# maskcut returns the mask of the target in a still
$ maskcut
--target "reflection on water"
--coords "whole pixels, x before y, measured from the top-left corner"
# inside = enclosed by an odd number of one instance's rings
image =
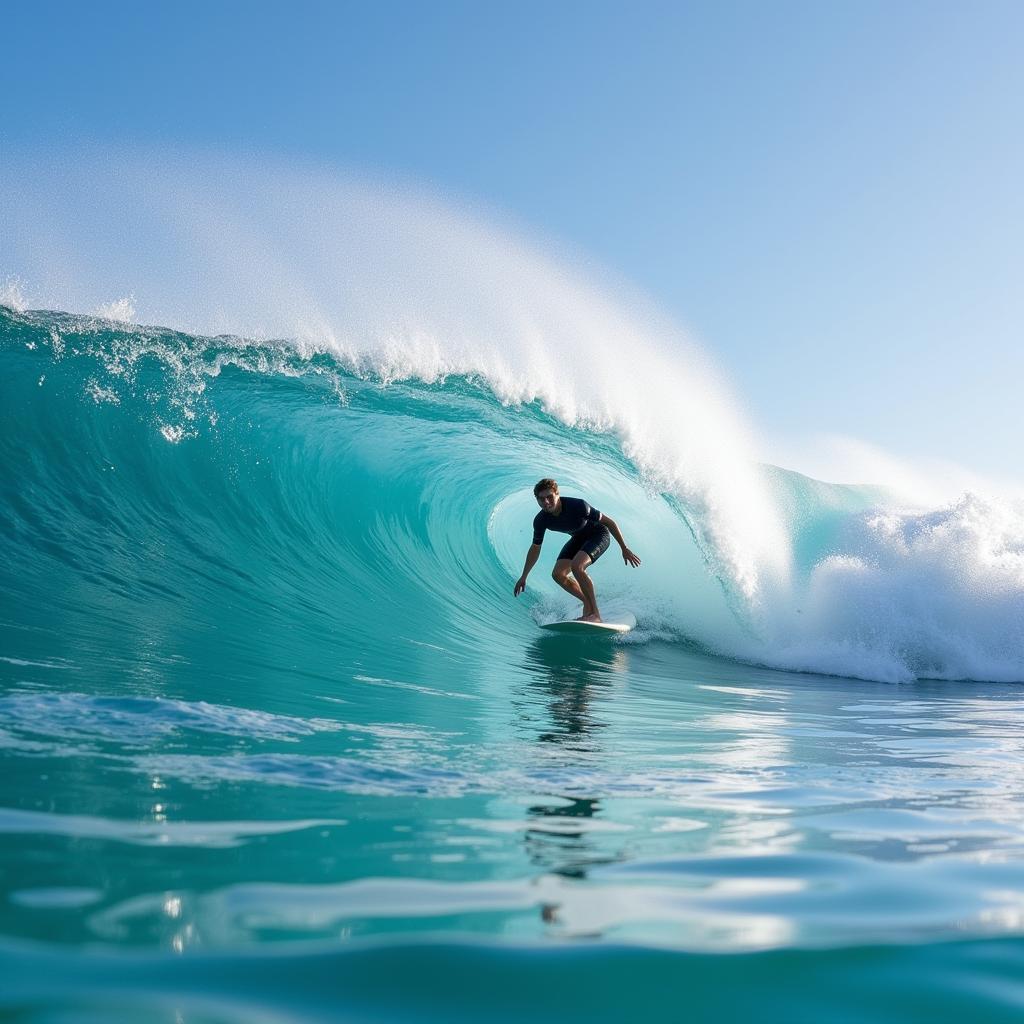
[[[181,697],[106,694],[76,673],[9,662],[0,704],[0,865],[10,882],[0,905],[5,935],[41,941],[185,950],[300,938],[331,939],[456,930],[522,937],[597,937],[709,950],[1022,932],[1024,897],[1024,715],[1015,688],[949,684],[896,687],[755,670],[654,645],[637,647],[542,635],[480,676],[440,650],[416,648],[416,660],[387,677],[413,686],[370,685],[360,669],[346,689],[321,685],[312,697],[295,696],[286,713],[235,686],[234,701],[216,700],[172,666]],[[60,806],[31,804],[23,796],[43,788],[68,796]]]
[[[558,750],[564,765],[583,767],[602,756],[601,733],[610,723],[594,711],[594,704],[613,695],[629,668],[626,650],[604,638],[579,638],[571,636],[543,636],[530,645],[525,659],[531,671],[530,698],[546,707],[547,717],[536,734],[536,742]],[[524,844],[530,863],[543,871],[571,879],[584,880],[591,868],[621,860],[623,852],[600,847],[593,841],[593,822],[601,820],[602,800],[565,792],[554,792],[552,801],[539,801],[529,806],[527,813],[533,824],[524,833]],[[541,910],[545,923],[557,922],[557,904],[543,904]]]
[[[524,842],[530,862],[543,870],[569,878],[585,879],[589,869],[597,865],[612,863],[621,858],[599,852],[593,843],[588,843],[588,831],[585,826],[587,821],[600,815],[601,802],[593,799],[573,799],[567,804],[536,804],[528,807],[528,814],[534,824],[525,831]]]
[[[605,728],[606,723],[592,713],[591,705],[595,699],[608,696],[628,670],[627,653],[619,646],[600,638],[581,639],[570,636],[545,636],[531,644],[526,656],[532,687],[549,709],[551,728],[537,736],[538,741],[571,748],[575,751],[591,753],[599,749],[594,731]]]

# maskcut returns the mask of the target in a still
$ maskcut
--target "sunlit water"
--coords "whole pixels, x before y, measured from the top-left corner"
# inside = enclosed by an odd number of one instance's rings
[[[833,1020],[1017,1020],[1024,1011],[1024,730],[1011,621],[1020,590],[990,596],[1004,632],[971,631],[968,589],[944,595],[969,623],[956,641],[925,615],[894,631],[884,596],[934,591],[938,577],[910,555],[845,619],[808,583],[829,559],[860,551],[882,496],[765,469],[766,488],[791,510],[792,575],[785,618],[748,602],[697,510],[645,481],[611,434],[569,427],[537,405],[503,405],[479,378],[392,382],[329,355],[126,328],[62,315],[0,312],[0,522],[0,975],[0,1013],[16,1021],[367,1021],[711,1019]],[[623,643],[543,634],[536,623],[568,607],[547,576],[550,542],[524,599],[511,595],[530,537],[532,481],[557,465],[564,493],[581,493],[616,517],[645,566],[633,573],[611,551],[593,571],[607,610],[633,610],[640,625]],[[841,655],[859,679],[758,667]],[[973,656],[997,667],[1000,683],[912,677],[946,673]],[[985,520],[986,506],[966,504],[932,516],[941,527]]]

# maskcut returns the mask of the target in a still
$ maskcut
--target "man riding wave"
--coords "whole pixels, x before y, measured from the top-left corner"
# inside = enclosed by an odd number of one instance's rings
[[[615,521],[593,508],[584,499],[560,496],[556,480],[544,478],[535,485],[534,493],[541,510],[535,518],[533,542],[527,553],[523,572],[513,590],[516,597],[525,590],[528,576],[540,555],[545,530],[571,534],[559,554],[552,573],[553,579],[564,589],[584,604],[580,622],[601,622],[594,586],[586,570],[607,550],[613,536],[620,546],[624,562],[637,568],[642,562],[627,546]]]

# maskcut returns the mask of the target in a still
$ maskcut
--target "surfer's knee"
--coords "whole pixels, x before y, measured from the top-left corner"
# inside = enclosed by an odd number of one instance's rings
[[[586,575],[586,571],[591,563],[589,557],[582,557],[578,556],[572,561],[571,570],[574,576]]]
[[[552,579],[559,583],[567,581],[570,574],[571,568],[569,565],[564,565],[556,564],[552,571]]]

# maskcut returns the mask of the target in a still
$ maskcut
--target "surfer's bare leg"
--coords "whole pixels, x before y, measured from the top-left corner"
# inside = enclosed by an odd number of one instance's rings
[[[572,573],[583,597],[584,607],[583,621],[589,621],[598,622],[602,621],[596,601],[596,595],[593,583],[586,571],[592,561],[590,556],[581,550],[572,561]]]
[[[564,589],[584,604],[584,617],[588,611],[587,600],[579,585],[571,574],[573,565],[572,561],[568,559],[559,559],[555,564],[551,577]]]

